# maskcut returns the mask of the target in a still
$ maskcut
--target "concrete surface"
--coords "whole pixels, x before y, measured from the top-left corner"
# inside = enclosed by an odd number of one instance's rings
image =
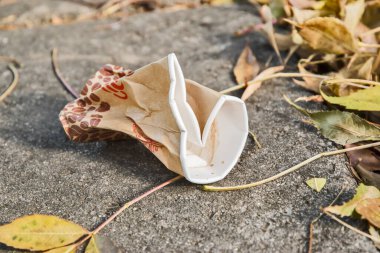
[[[112,63],[135,68],[156,60],[172,52],[176,53],[186,76],[216,90],[221,90],[235,84],[230,70],[247,40],[262,65],[273,52],[263,36],[255,32],[244,38],[235,38],[232,33],[242,26],[258,21],[254,10],[247,6],[224,7],[206,7],[169,13],[159,12],[136,15],[117,25],[112,20],[86,22],[73,25],[43,27],[29,30],[0,31],[0,55],[16,56],[23,64],[19,86],[0,106],[0,223],[6,223],[20,216],[35,213],[58,215],[92,229],[125,202],[175,175],[169,171],[141,144],[135,140],[107,143],[74,144],[68,141],[58,120],[58,112],[71,98],[61,87],[52,70],[49,51],[55,46],[60,50],[59,59],[62,73],[75,88],[80,89],[87,79],[103,64]],[[328,205],[345,184],[351,189],[341,196],[340,203],[352,196],[355,183],[349,173],[344,155],[322,159],[288,176],[266,185],[241,191],[214,193],[201,191],[197,185],[182,181],[167,187],[130,208],[100,233],[110,238],[126,252],[306,252],[308,237],[308,225],[319,213],[319,207]],[[250,138],[239,162],[230,174],[216,185],[232,185],[246,183],[271,176],[319,152],[336,149],[335,145],[322,137],[312,128],[301,122],[302,117],[283,101],[282,94],[288,94],[293,98],[310,94],[289,81],[274,80],[265,84],[247,103],[250,127],[255,131],[263,146],[259,151]],[[314,252],[377,252],[371,241],[344,228],[324,216],[315,227]],[[311,177],[325,177],[329,180],[322,192],[317,193],[308,188],[304,182]],[[1,90],[11,78],[3,63],[0,74]],[[357,222],[357,226],[365,230],[365,223]]]

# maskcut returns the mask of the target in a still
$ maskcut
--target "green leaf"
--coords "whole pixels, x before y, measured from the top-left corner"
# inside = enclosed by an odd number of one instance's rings
[[[362,141],[380,140],[380,129],[367,121],[352,113],[339,111],[329,111],[309,112],[291,101],[288,97],[284,96],[286,101],[302,113],[307,116],[312,120],[312,124],[321,131],[321,134],[327,138],[337,143],[342,145],[354,143]]]
[[[363,184],[361,184],[357,187],[355,196],[349,201],[339,206],[338,205],[326,207],[325,210],[326,211],[343,216],[351,216],[353,212],[360,203],[362,201],[366,199],[371,199],[380,198],[380,190],[373,186],[367,186]]]
[[[376,86],[374,87],[360,90],[347,96],[339,97],[329,96],[324,93],[323,89],[319,89],[321,94],[326,101],[332,104],[335,104],[343,106],[347,109],[351,110],[368,111],[380,111],[380,86]]]
[[[326,183],[326,179],[324,178],[312,178],[306,181],[306,182],[309,187],[314,190],[318,192],[320,192],[325,185]]]
[[[114,244],[109,238],[97,235],[94,235],[90,240],[85,250],[85,253],[121,253],[122,251],[114,245]]]
[[[19,218],[8,224],[0,226],[0,242],[12,247],[19,249],[26,249],[36,251],[48,250],[68,245],[76,241],[84,235],[88,234],[87,230],[76,224],[55,216],[43,215],[36,214],[34,215],[26,216]]]

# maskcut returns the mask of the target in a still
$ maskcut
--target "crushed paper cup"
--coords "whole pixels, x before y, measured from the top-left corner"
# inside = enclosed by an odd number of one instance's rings
[[[201,184],[214,182],[223,179],[231,170],[240,156],[245,144],[248,133],[248,120],[246,108],[244,102],[238,98],[221,94],[190,80],[185,79],[175,54],[169,56],[134,71],[126,70],[119,66],[106,65],[98,71],[92,79],[88,80],[79,98],[66,105],[59,115],[66,134],[74,141],[81,141],[115,140],[124,138],[126,134],[139,140],[169,169],[183,176],[191,182]]]

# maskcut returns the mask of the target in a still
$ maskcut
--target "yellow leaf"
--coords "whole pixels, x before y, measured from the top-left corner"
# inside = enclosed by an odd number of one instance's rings
[[[245,83],[251,80],[256,76],[260,69],[259,65],[249,46],[247,45],[246,45],[239,57],[239,58],[234,69],[234,73],[236,80],[238,84]]]
[[[317,17],[308,20],[301,25],[299,33],[302,37],[308,44],[312,48],[326,53],[341,54],[351,53],[356,51],[356,46],[354,38],[352,34],[345,26],[343,22],[336,18],[330,17]]]
[[[254,82],[253,84],[249,85],[248,86],[244,91],[241,98],[243,101],[250,97],[255,91],[261,87],[262,82],[256,82],[254,81],[260,79],[273,74],[277,72],[281,71],[285,68],[282,66],[274,66],[276,67],[271,67],[264,70],[251,81],[252,82]]]
[[[106,237],[96,235],[92,237],[87,246],[85,250],[85,253],[121,253],[121,250],[115,246],[113,242],[109,239]]]
[[[72,243],[76,241],[85,234],[89,234],[87,230],[78,225],[55,216],[43,215],[34,214],[34,215],[26,216],[19,218],[8,224],[0,226],[0,242],[12,247],[20,249],[39,250],[47,250],[64,246]]]
[[[77,249],[77,247],[73,245],[70,245],[68,246],[57,248],[43,252],[46,253],[76,253]]]
[[[356,208],[356,212],[360,214],[363,218],[367,220],[374,226],[378,228],[380,228],[380,198],[373,198],[371,199],[365,199],[360,202],[359,203]]]
[[[326,179],[324,178],[312,178],[306,181],[306,182],[309,187],[318,192],[320,192],[325,185],[326,183]]]
[[[326,211],[343,216],[351,216],[356,207],[360,204],[359,203],[365,199],[369,199],[380,198],[380,192],[376,187],[372,186],[367,186],[363,184],[361,184],[357,187],[355,196],[349,201],[339,206],[338,205],[332,206],[325,208]]]

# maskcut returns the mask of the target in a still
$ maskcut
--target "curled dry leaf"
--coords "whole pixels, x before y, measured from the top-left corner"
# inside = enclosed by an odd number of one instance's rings
[[[17,219],[10,223],[0,227],[0,242],[12,247],[19,249],[26,249],[36,251],[50,250],[51,249],[61,247],[72,243],[88,233],[88,231],[79,225],[55,216],[34,214],[36,215],[25,216]]]
[[[380,111],[380,86],[377,86],[365,89],[360,90],[351,94],[347,96],[340,97],[328,96],[323,90],[322,85],[320,91],[320,92],[324,100],[332,104],[343,106],[347,109],[351,110],[366,111]]]
[[[373,199],[380,198],[380,190],[373,186],[367,186],[363,184],[361,184],[357,187],[355,196],[349,201],[345,203],[342,205],[338,205],[326,207],[324,210],[341,216],[351,216],[356,208],[359,204],[362,201],[366,199]]]
[[[318,192],[320,192],[325,185],[326,183],[326,178],[312,178],[308,180],[307,179],[306,183],[310,188]]]
[[[350,164],[363,182],[369,185],[372,185],[380,188],[380,150],[377,148],[370,149],[365,149],[346,152],[350,162]],[[352,144],[350,144],[345,146],[348,148],[353,147],[358,145]]]
[[[261,87],[262,81],[260,82],[255,82],[255,81],[278,72],[282,71],[285,68],[282,66],[274,66],[276,67],[271,67],[264,70],[251,81],[248,83],[250,83],[244,91],[241,98],[244,101],[250,97],[255,91]]]
[[[316,93],[319,93],[319,88],[321,81],[321,79],[312,77],[303,77],[304,82],[296,79],[293,79],[294,82],[298,85],[308,90],[312,91]],[[299,61],[298,66],[297,64],[300,73],[303,74],[313,74],[305,69],[304,65],[311,61],[311,59],[314,57],[312,56],[311,56],[307,59],[303,59]]]
[[[339,111],[328,111],[310,112],[292,102],[289,98],[285,97],[285,100],[299,111],[310,118],[312,123],[316,128],[320,130],[321,134],[327,138],[339,144],[343,145],[363,141],[376,140],[380,140],[380,129],[367,121],[352,113]]]
[[[338,54],[342,54],[351,53],[356,51],[356,47],[355,40],[352,34],[345,26],[343,22],[336,18],[330,17],[317,17],[308,20],[299,26],[299,33],[302,37],[308,44],[311,48],[327,53]]]
[[[85,253],[121,253],[122,251],[117,247],[115,245],[109,238],[97,235],[94,235],[90,240],[85,250]]]
[[[254,78],[258,73],[260,69],[260,67],[252,51],[248,45],[247,44],[241,53],[235,67],[233,71],[237,82],[239,84],[246,83]]]
[[[374,226],[378,228],[380,228],[380,196],[379,198],[375,198],[365,199],[361,201],[360,201],[355,210],[355,211],[361,215],[361,217],[367,220]]]

